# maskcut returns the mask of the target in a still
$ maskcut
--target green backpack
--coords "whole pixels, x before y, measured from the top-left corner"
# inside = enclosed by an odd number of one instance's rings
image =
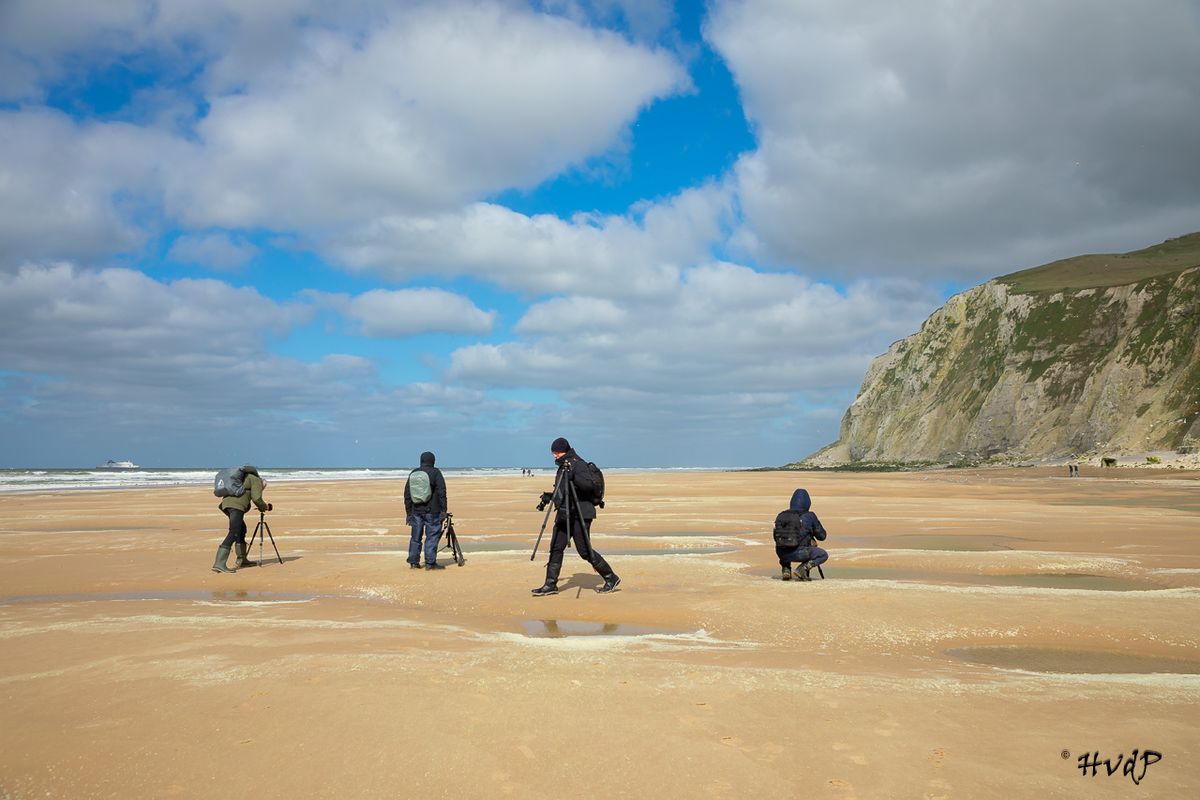
[[[408,481],[409,494],[411,500],[414,505],[425,505],[430,501],[433,495],[432,487],[429,475],[427,472],[421,469],[416,469],[410,473]]]

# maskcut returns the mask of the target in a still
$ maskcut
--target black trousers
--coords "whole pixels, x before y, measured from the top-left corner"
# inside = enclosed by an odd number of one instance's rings
[[[244,520],[244,516],[246,512],[239,509],[222,509],[229,519],[229,529],[227,534],[221,545],[223,547],[231,547],[235,541],[244,544],[246,543],[246,538],[247,528]]]
[[[607,580],[614,577],[614,573],[603,557],[590,547],[590,528],[592,520],[581,521],[577,516],[571,520],[570,537],[580,557],[589,562],[596,572]],[[550,583],[557,582],[561,569],[565,551],[568,541],[567,520],[565,516],[557,516],[555,522],[551,540],[549,561],[547,567],[546,580]]]

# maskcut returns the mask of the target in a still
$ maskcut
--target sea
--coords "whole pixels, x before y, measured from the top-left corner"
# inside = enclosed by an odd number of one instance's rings
[[[218,470],[214,468],[143,468],[125,469],[97,468],[93,469],[0,469],[0,493],[81,490],[104,490],[180,486],[211,486]],[[354,480],[406,480],[411,468],[259,468],[260,476],[269,484],[276,483]],[[522,476],[521,467],[471,468],[439,467],[445,476]],[[671,472],[676,471],[721,471],[708,468],[606,468],[605,473]],[[554,476],[554,467],[532,469],[535,476]]]

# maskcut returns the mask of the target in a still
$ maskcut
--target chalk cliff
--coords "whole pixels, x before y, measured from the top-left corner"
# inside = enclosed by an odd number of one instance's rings
[[[1080,256],[998,278],[955,296],[929,317],[917,333],[895,343],[870,365],[859,393],[842,420],[839,440],[801,462],[816,465],[894,462],[944,462],[1047,458],[1174,449],[1200,444],[1200,233],[1193,233],[1131,254]]]

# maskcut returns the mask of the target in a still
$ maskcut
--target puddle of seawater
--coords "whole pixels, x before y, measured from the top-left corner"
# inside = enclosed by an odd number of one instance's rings
[[[946,650],[947,655],[968,662],[1001,668],[1048,673],[1083,674],[1147,674],[1160,673],[1183,674],[1200,674],[1200,660],[1096,651],[1014,646],[975,646]]]
[[[994,536],[960,535],[904,534],[899,536],[874,538],[868,546],[897,549],[936,550],[963,552],[983,552],[1015,549],[1006,541],[1017,541],[1014,537]]]
[[[582,636],[618,636],[677,635],[685,631],[674,630],[624,623],[604,623],[568,620],[525,620],[521,621],[522,632],[527,636],[533,638],[558,638]]]
[[[529,549],[531,545],[525,542],[500,540],[484,541],[472,540],[464,543],[460,538],[460,545],[466,555],[471,553]],[[408,541],[406,537],[400,544],[373,544],[362,547],[356,552],[384,552],[407,553]],[[448,552],[444,538],[439,545],[440,550]]]
[[[216,591],[193,591],[92,593],[35,595],[0,597],[0,605],[73,603],[84,602],[159,601],[171,601],[175,600],[221,602],[292,602],[314,600],[318,595],[312,594],[228,590]]]
[[[1105,591],[1148,591],[1166,588],[1147,581],[1124,577],[1078,573],[998,574],[961,573],[880,567],[854,566],[834,563],[823,565],[828,580],[878,580],[941,585],[950,584],[984,586],[1013,586],[1039,588]],[[779,566],[751,568],[750,574],[780,578]]]

